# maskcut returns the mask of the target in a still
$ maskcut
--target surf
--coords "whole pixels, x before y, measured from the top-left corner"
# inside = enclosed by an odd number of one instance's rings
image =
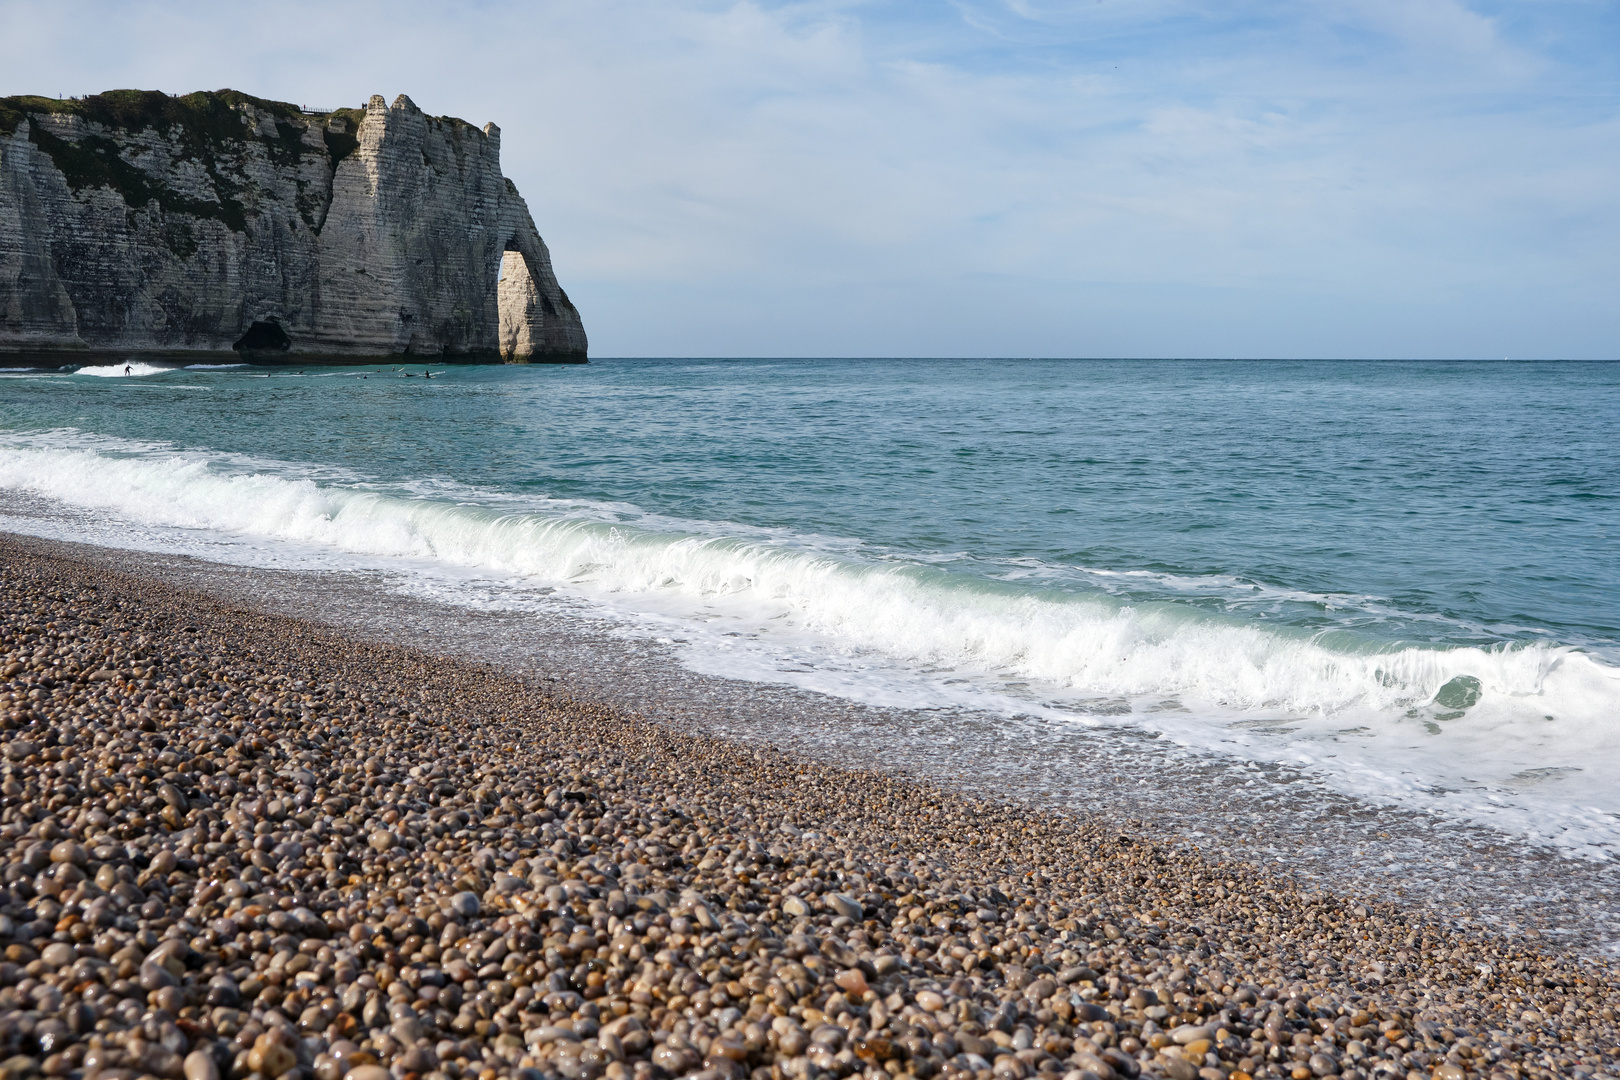
[[[75,376],[107,378],[118,377],[140,377],[169,374],[182,369],[177,365],[162,365],[141,361],[132,361],[126,364],[98,365],[89,365],[77,368],[70,373]]]
[[[315,545],[341,553],[429,563],[565,586],[585,595],[656,599],[664,611],[684,600],[689,616],[721,607],[732,619],[765,629],[781,621],[839,653],[876,655],[914,666],[961,669],[987,676],[1036,680],[1057,696],[1080,694],[1140,700],[1175,695],[1185,704],[1228,711],[1268,710],[1328,718],[1461,715],[1542,717],[1604,728],[1620,700],[1606,666],[1568,646],[1543,643],[1453,648],[1380,640],[1332,628],[1314,631],[1277,627],[1169,601],[1145,602],[982,578],[897,558],[879,562],[819,550],[793,534],[767,538],[713,523],[659,521],[659,529],[624,522],[624,508],[568,503],[529,509],[467,487],[456,500],[380,490],[369,481],[317,482],[292,465],[269,467],[154,446],[119,453],[12,438],[0,446],[0,484],[78,506],[110,510],[147,525],[235,534]]]

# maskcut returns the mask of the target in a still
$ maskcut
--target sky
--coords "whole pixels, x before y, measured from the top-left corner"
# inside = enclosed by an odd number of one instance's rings
[[[503,168],[527,199],[564,286],[582,312],[594,356],[1620,357],[1620,4],[1612,0],[1225,0],[991,0],[770,3],[646,0],[355,4],[0,0],[0,93],[84,94],[126,86],[177,93],[225,87],[322,109],[406,93],[427,112],[501,125]]]

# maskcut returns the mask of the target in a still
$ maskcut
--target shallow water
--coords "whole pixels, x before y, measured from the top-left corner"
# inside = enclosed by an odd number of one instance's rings
[[[1119,729],[1232,761],[1289,768],[1326,790],[1480,826],[1584,858],[1612,859],[1620,823],[1620,364],[822,360],[794,361],[598,361],[576,368],[451,368],[429,380],[386,369],[181,369],[148,364],[129,377],[115,357],[89,373],[0,375],[0,487],[29,500],[0,527],[256,566],[377,572],[395,593],[523,618],[587,618],[622,640],[641,640],[697,673],[795,686],[859,702],[958,718],[928,729],[936,742],[977,714],[1075,737]]]

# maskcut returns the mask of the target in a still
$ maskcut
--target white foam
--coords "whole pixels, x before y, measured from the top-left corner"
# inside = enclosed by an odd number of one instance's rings
[[[223,370],[250,367],[248,363],[227,363],[225,364],[194,364],[186,365],[184,370]]]
[[[0,438],[0,485],[107,514],[183,545],[188,534],[211,546],[221,537],[241,537],[407,568],[447,596],[466,596],[469,578],[516,579],[558,586],[685,639],[690,664],[715,673],[783,681],[884,703],[954,704],[1047,714],[1086,723],[1149,723],[1183,743],[1303,763],[1357,793],[1438,805],[1588,854],[1611,852],[1620,838],[1620,670],[1571,647],[1538,644],[1477,648],[1344,646],[1342,632],[1329,639],[1170,602],[1132,604],[1101,592],[1077,595],[1016,582],[989,581],[911,561],[871,562],[855,543],[648,518],[631,507],[527,500],[438,481],[387,490],[349,473],[62,433]],[[1435,700],[1441,689],[1458,678],[1478,681],[1478,702],[1460,710]]]
[[[137,361],[132,361],[127,364],[102,365],[79,367],[73,374],[79,376],[106,377],[129,377],[168,374],[179,369],[174,366],[166,366]]]

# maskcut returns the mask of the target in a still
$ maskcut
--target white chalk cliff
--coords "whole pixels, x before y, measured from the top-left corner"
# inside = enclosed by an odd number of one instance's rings
[[[315,113],[229,91],[172,97],[152,92],[118,91],[76,101],[0,98],[0,352],[59,355],[90,350],[163,353],[227,353],[234,349],[256,360],[359,361],[382,357],[527,362],[583,362],[588,345],[578,312],[557,283],[550,257],[521,196],[500,170],[500,129],[426,115],[402,94],[391,106],[375,95],[364,109]]]

